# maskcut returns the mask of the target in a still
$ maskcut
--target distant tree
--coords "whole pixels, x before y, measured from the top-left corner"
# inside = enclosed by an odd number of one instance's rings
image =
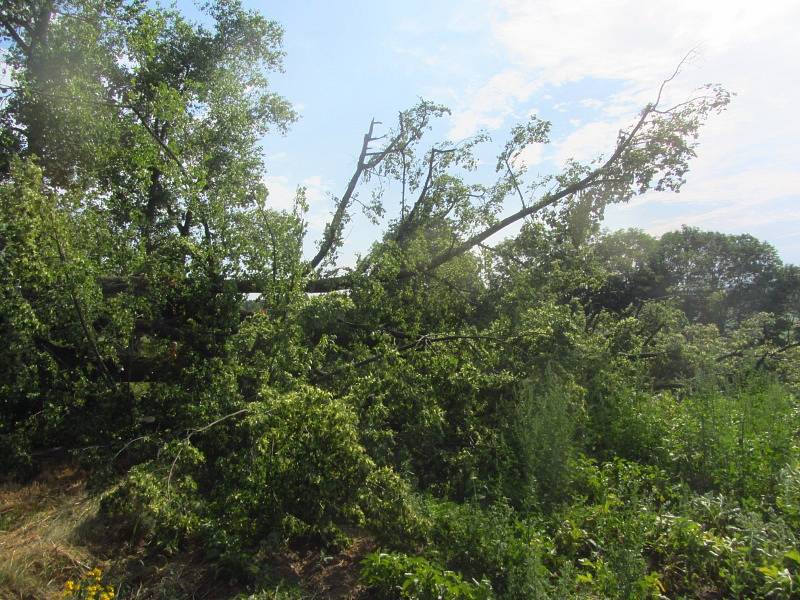
[[[594,310],[610,309],[620,311],[632,305],[640,305],[647,300],[658,299],[659,292],[655,287],[655,274],[652,267],[652,260],[659,243],[657,239],[640,230],[631,229],[605,234],[598,239],[595,249],[596,257],[607,273],[604,283],[593,299]]]
[[[723,331],[727,325],[741,322],[746,316],[755,312],[772,310],[770,298],[783,264],[772,246],[749,235],[729,235],[685,227],[679,231],[665,234],[660,240],[651,265],[662,293],[676,295],[680,300],[683,308],[690,319],[717,324]]]

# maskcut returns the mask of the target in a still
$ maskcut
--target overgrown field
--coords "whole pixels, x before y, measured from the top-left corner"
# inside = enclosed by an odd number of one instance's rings
[[[742,310],[741,321],[705,322],[695,293],[688,308],[677,295],[667,300],[636,297],[622,309],[592,306],[619,280],[594,263],[596,287],[586,301],[559,298],[552,264],[512,264],[497,269],[498,280],[483,288],[476,279],[472,297],[446,287],[419,287],[410,295],[376,293],[375,289],[296,300],[295,329],[274,326],[273,317],[256,302],[240,329],[226,340],[223,358],[198,357],[192,368],[173,369],[173,381],[130,384],[131,396],[66,396],[4,436],[6,468],[24,478],[40,469],[40,457],[71,456],[86,469],[71,492],[68,475],[56,495],[38,494],[38,485],[6,488],[2,513],[2,588],[9,597],[37,597],[81,578],[83,572],[100,564],[119,598],[186,598],[195,590],[220,598],[252,593],[342,597],[475,598],[793,597],[800,568],[800,472],[796,350],[782,341],[779,323],[794,323],[787,314]],[[605,236],[563,250],[577,271],[603,256],[604,246],[624,241],[628,234]],[[407,327],[460,332],[418,336],[406,349],[380,323],[390,315]],[[723,236],[686,231],[663,238],[656,246],[703,238],[739,243]],[[340,357],[335,373],[314,371],[324,353]],[[736,300],[731,292],[709,294],[713,302]],[[114,407],[126,401],[130,415]]]

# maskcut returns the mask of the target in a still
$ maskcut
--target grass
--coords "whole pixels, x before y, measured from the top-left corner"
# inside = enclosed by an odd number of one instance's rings
[[[10,483],[0,485],[0,600],[60,600],[66,580],[79,580],[91,568],[100,567],[106,575],[105,582],[117,589],[117,600],[172,600],[189,599],[248,600],[357,599],[363,592],[357,584],[358,565],[362,557],[375,547],[369,538],[357,537],[351,546],[335,556],[320,556],[318,550],[294,550],[276,558],[269,568],[275,575],[274,580],[252,588],[220,576],[218,570],[198,551],[189,551],[168,556],[154,552],[136,540],[122,539],[114,524],[103,519],[99,514],[100,496],[87,490],[87,474],[73,465],[48,466],[35,481],[23,485]]]
[[[7,484],[0,488],[0,599],[43,599],[58,598],[66,579],[80,577],[82,572],[102,562],[91,551],[83,536],[86,532],[82,526],[90,516],[96,514],[98,502],[85,492],[85,475],[74,467],[64,466],[47,470],[39,479],[28,485]]]

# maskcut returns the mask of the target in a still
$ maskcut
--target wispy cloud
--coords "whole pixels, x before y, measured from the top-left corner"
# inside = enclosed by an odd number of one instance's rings
[[[264,182],[269,192],[267,203],[268,207],[277,210],[291,210],[294,206],[298,187],[304,187],[306,191],[306,197],[309,207],[308,219],[310,231],[321,230],[332,207],[330,196],[331,185],[319,176],[310,176],[296,183],[292,183],[287,176],[275,176],[271,175],[264,178]]]
[[[521,102],[530,98],[534,91],[540,87],[540,83],[515,70],[507,70],[492,76],[487,82],[468,94],[469,101],[454,111],[451,121],[452,125],[448,136],[452,139],[460,139],[472,135],[480,129],[495,129],[501,126],[515,111]]]
[[[738,94],[727,113],[712,120],[703,131],[697,157],[680,196],[647,195],[624,211],[639,211],[643,226],[660,230],[685,223],[745,230],[756,223],[764,227],[797,217],[797,211],[778,204],[790,196],[800,200],[797,157],[800,152],[800,122],[793,105],[800,92],[794,57],[800,56],[800,39],[795,30],[800,18],[800,1],[781,0],[759,3],[742,0],[679,0],[644,2],[637,0],[576,0],[560,3],[541,0],[495,0],[487,13],[492,43],[504,49],[507,60],[502,71],[490,76],[463,96],[460,109],[453,116],[453,131],[462,134],[480,127],[496,129],[509,125],[510,117],[525,113],[530,103],[552,97],[551,111],[567,108],[566,117],[582,116],[582,123],[565,128],[549,153],[535,152],[535,159],[551,158],[557,165],[572,157],[584,162],[610,150],[619,129],[627,125],[688,50],[696,48],[698,53],[668,90],[667,102],[687,97],[693,89],[710,80],[719,82]],[[614,93],[600,94],[589,84],[585,98],[563,99],[566,83],[572,91],[589,81],[612,81]],[[640,208],[652,203],[647,212]]]

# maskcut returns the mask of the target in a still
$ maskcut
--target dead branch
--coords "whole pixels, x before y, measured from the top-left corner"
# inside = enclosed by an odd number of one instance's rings
[[[341,240],[342,227],[359,181],[364,173],[373,169],[386,159],[391,153],[396,152],[404,134],[402,112],[400,118],[400,132],[392,138],[383,150],[373,152],[369,152],[369,143],[385,138],[387,136],[373,137],[374,126],[381,123],[372,119],[368,130],[364,137],[355,170],[344,193],[338,202],[336,210],[330,222],[326,225],[323,239],[318,252],[308,263],[306,271],[310,272],[318,267],[331,251]]]

